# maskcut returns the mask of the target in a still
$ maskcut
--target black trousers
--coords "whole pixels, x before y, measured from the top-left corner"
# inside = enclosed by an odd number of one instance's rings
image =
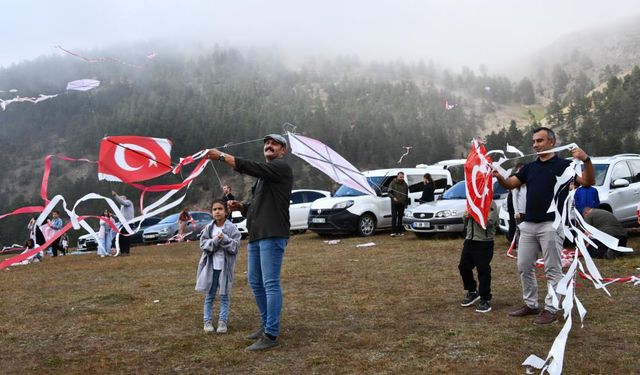
[[[58,255],[58,251],[59,251],[63,254],[61,255],[66,255],[66,251],[65,250],[61,245],[61,238],[56,238],[51,245],[52,252],[52,256],[57,257]]]
[[[120,253],[123,254],[129,254],[130,248],[130,240],[129,236],[125,236],[121,235],[119,237]]]
[[[479,287],[479,294],[481,299],[489,301],[492,297],[491,292],[491,268],[490,263],[493,257],[494,249],[494,241],[481,241],[465,240],[462,251],[458,268],[463,281],[464,289],[471,292],[476,291],[477,285],[473,273],[473,268],[477,268]]]
[[[392,226],[393,232],[398,234],[403,232],[402,219],[404,215],[405,208],[404,204],[392,202],[391,206],[392,222]]]

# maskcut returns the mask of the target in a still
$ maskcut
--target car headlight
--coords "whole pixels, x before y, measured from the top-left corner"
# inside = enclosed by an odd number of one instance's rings
[[[448,210],[444,210],[440,211],[435,214],[435,217],[442,218],[450,217],[459,215],[458,214],[458,211],[454,209],[450,209]]]
[[[406,209],[404,212],[404,216],[407,217],[412,217],[413,215],[413,211],[409,209]]]
[[[163,235],[167,235],[169,233],[169,229],[165,227],[166,228],[161,229],[159,232],[159,234]]]
[[[346,201],[340,202],[336,204],[331,208],[333,209],[345,209],[351,207],[354,203],[354,201],[352,200],[348,200]]]

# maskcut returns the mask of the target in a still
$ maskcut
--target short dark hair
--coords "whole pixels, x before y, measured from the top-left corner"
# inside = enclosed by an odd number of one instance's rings
[[[52,214],[55,213],[59,215],[60,215],[60,212],[57,210],[52,210],[51,214],[52,212]]]
[[[425,173],[423,176],[423,178],[426,178],[429,182],[433,182],[433,180],[430,174],[431,173]]]
[[[533,130],[532,134],[534,134],[541,131],[546,131],[547,133],[548,138],[552,140],[555,140],[556,138],[554,131],[547,127],[538,127]]]
[[[402,175],[404,175],[404,172],[400,171],[397,173],[397,176]]]
[[[225,212],[228,212],[228,209],[227,202],[221,199],[217,199],[219,198],[215,199],[214,199],[211,204],[211,207],[213,207],[213,205],[217,203],[221,204],[224,208]]]

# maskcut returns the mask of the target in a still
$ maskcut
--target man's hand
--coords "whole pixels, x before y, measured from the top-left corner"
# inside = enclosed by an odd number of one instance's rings
[[[573,158],[576,158],[582,161],[586,160],[588,156],[580,147],[574,147],[574,148],[570,150]]]
[[[236,200],[230,200],[226,202],[228,207],[231,211],[241,211],[243,206],[241,202]]]
[[[210,149],[207,154],[207,155],[210,160],[217,161],[219,160],[219,157],[221,153],[218,149]]]
[[[116,196],[118,194],[116,192],[112,190],[112,192],[111,192],[113,196]]]
[[[520,213],[515,213],[514,216],[515,219],[519,220],[521,216]]]

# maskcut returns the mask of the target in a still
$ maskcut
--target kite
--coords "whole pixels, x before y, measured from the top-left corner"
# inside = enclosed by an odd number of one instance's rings
[[[292,153],[326,174],[336,182],[370,195],[378,196],[369,184],[365,176],[356,168],[339,154],[320,141],[299,135],[287,132]]]
[[[21,102],[30,102],[34,104],[44,101],[48,99],[57,97],[59,94],[49,95],[40,94],[38,97],[23,97],[17,96],[13,99],[5,100],[0,99],[0,107],[4,112],[7,106],[12,103]]]
[[[405,156],[407,156],[412,148],[412,146],[403,146],[403,147],[406,151],[400,158],[397,162],[397,164],[401,164],[402,161]]]
[[[486,229],[487,219],[490,210],[493,197],[491,158],[487,154],[485,147],[478,140],[473,140],[472,147],[467,159],[464,167],[465,173],[465,183],[467,206],[469,214],[482,228]]]
[[[172,170],[170,155],[172,144],[168,139],[134,136],[116,136],[112,137],[106,137],[101,141],[98,164],[98,180],[133,182],[142,181],[158,177]]]
[[[84,91],[88,91],[99,86],[100,85],[100,81],[91,79],[80,79],[82,80],[77,80],[68,82],[66,88],[66,90]]]
[[[110,57],[102,57],[92,58],[83,56],[79,54],[66,49],[59,45],[54,46],[54,47],[69,55],[77,58],[89,63],[95,63],[108,61],[117,63],[123,65],[136,68],[141,68],[141,66],[128,63],[118,59]],[[153,52],[145,57],[150,60],[156,57],[157,53]]]

